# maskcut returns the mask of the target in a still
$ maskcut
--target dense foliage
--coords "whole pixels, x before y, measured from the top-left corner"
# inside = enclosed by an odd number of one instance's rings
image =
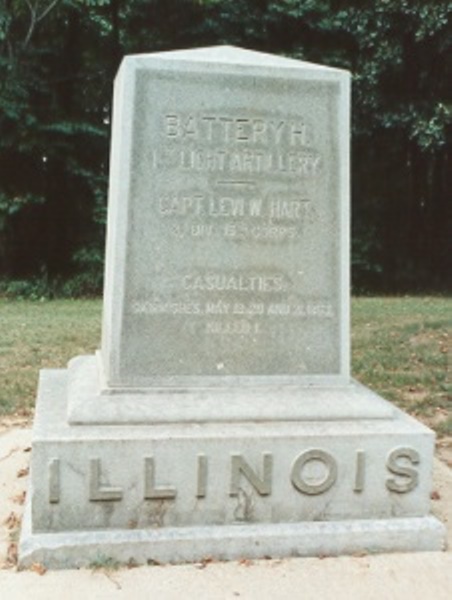
[[[452,1],[439,0],[33,0],[0,0],[0,277],[10,280],[9,289],[18,291],[32,281],[38,295],[58,288],[58,282],[65,281],[64,291],[69,294],[100,291],[106,202],[112,81],[123,54],[228,43],[346,68],[353,72],[353,272],[355,289],[377,291],[444,290],[451,286],[452,258]]]

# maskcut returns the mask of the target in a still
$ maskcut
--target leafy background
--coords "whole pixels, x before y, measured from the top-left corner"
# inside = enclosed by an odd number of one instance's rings
[[[353,291],[364,293],[444,292],[451,290],[452,254],[452,2],[439,0],[157,0],[0,0],[0,290],[9,295],[35,297],[94,295],[101,291],[106,203],[112,83],[122,57],[126,54],[222,44],[231,44],[348,69],[353,72]]]

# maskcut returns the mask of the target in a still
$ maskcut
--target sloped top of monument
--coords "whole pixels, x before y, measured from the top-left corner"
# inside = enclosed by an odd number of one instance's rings
[[[304,61],[226,45],[192,49],[169,51],[145,54],[129,55],[123,60],[137,62],[139,66],[143,67],[147,65],[151,66],[153,62],[162,60],[169,63],[169,61],[206,64],[232,66],[273,68],[289,70],[307,70],[324,74],[349,74],[346,70],[321,65]]]

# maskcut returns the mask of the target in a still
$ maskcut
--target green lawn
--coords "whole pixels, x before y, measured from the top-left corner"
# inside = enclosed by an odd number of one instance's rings
[[[440,434],[452,434],[452,371],[450,342],[452,335],[452,298],[406,297],[402,298],[355,298],[352,303],[352,322],[353,374],[358,379],[433,427]],[[70,358],[78,354],[91,353],[100,345],[101,302],[94,300],[20,301],[0,300],[0,414],[29,414],[33,407],[39,369],[64,367]]]
[[[352,299],[352,369],[355,377],[408,412],[430,425],[440,434],[452,434],[452,351],[451,347],[452,333],[452,298],[430,297],[405,297],[401,298],[364,298]]]
[[[34,405],[39,369],[64,367],[70,358],[78,354],[91,353],[99,347],[100,335],[101,302],[96,300],[77,300],[29,301],[21,300],[13,301],[0,299],[0,414],[17,413],[27,415]]]

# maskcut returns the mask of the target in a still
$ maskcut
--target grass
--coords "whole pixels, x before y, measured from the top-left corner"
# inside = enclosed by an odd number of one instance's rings
[[[400,298],[355,298],[352,302],[352,371],[356,378],[399,406],[430,425],[441,435],[452,435],[452,298],[436,297],[404,297]],[[32,414],[39,368],[63,368],[69,359],[78,354],[92,353],[100,344],[101,301],[95,300],[12,301],[0,299],[0,414]]]
[[[119,569],[120,563],[116,560],[111,557],[103,555],[99,555],[90,563],[89,567],[94,571],[99,570],[110,571]]]
[[[100,301],[81,301],[69,300],[47,301],[30,301],[20,300],[12,301],[0,299],[0,414],[17,414],[26,416],[31,413],[34,405],[39,370],[43,368],[58,368],[66,366],[69,359],[78,354],[91,353],[99,346],[101,307]]]
[[[440,297],[404,297],[400,298],[357,298],[352,301],[352,364],[354,376],[389,400],[434,428],[438,434],[452,434],[452,299]]]

